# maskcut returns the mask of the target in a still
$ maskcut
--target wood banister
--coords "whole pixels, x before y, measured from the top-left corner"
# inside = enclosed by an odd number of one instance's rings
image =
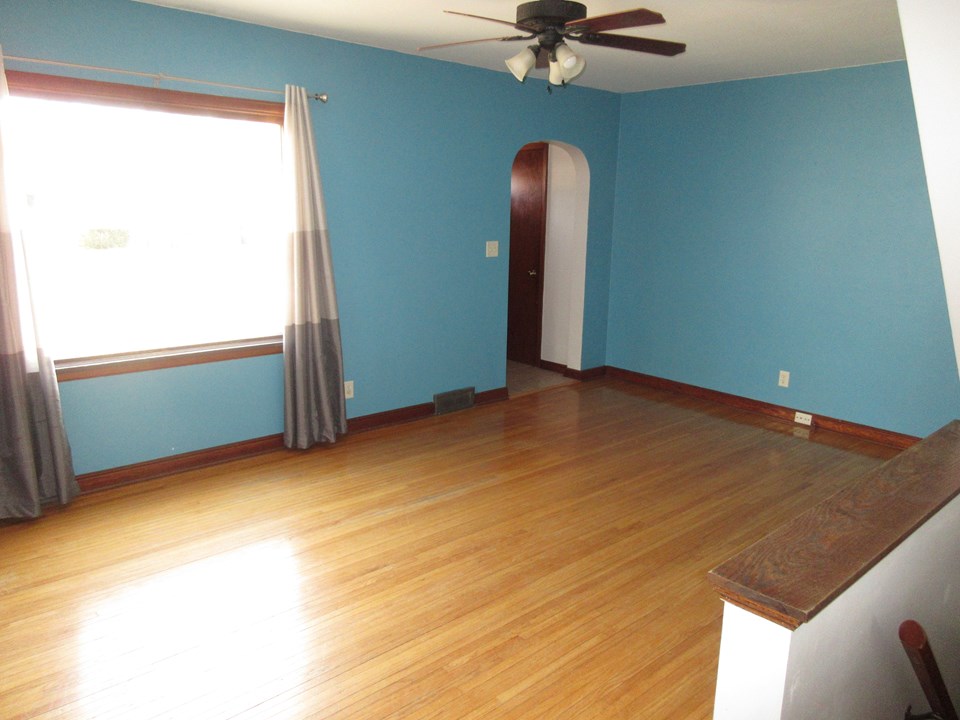
[[[922,626],[914,620],[909,619],[902,622],[899,628],[899,638],[933,712],[944,720],[958,720],[957,713],[953,705],[926,634]]]
[[[955,420],[944,427],[712,570],[708,577],[723,599],[792,630],[807,622],[960,493],[960,421]]]

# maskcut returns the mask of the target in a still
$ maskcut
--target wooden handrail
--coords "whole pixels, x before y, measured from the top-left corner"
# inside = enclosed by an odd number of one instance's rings
[[[926,634],[922,626],[914,620],[909,619],[902,622],[899,628],[899,638],[933,712],[944,720],[958,720],[958,716],[951,700]]]
[[[711,571],[708,576],[721,598],[792,630],[810,620],[960,493],[960,420],[956,420],[846,487]]]

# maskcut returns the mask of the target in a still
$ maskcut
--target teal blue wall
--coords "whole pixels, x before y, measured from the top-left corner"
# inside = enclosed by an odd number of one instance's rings
[[[517,150],[529,141],[558,140],[581,148],[591,168],[591,196],[583,367],[601,366],[604,358],[620,99],[616,94],[575,87],[549,95],[540,79],[520,85],[509,75],[121,0],[0,2],[0,41],[6,54],[280,89],[288,82],[331,94],[329,105],[315,104],[313,118],[326,197],[340,311],[346,375],[356,383],[356,398],[348,402],[348,416],[355,417],[431,401],[434,393],[469,386],[481,391],[504,387],[510,168]],[[81,473],[282,432],[282,393],[274,393],[280,372],[278,361],[240,360],[198,368],[63,383],[62,392],[67,429]],[[123,82],[138,80],[9,62],[10,69],[65,73]],[[501,241],[500,258],[484,258],[486,240]],[[201,85],[175,88],[217,93]]]
[[[123,374],[61,384],[61,399],[76,467],[82,472],[82,468],[118,467],[150,459],[274,434],[283,430],[283,377],[282,356],[274,355],[221,363],[211,363],[172,368],[143,373]]]
[[[960,391],[906,65],[893,63],[859,68],[633,94],[623,97],[609,314],[607,360],[610,365],[863,424],[923,436],[960,414]],[[788,390],[776,386],[780,369],[792,372]]]
[[[539,79],[520,86],[508,75],[121,0],[0,0],[0,39],[5,53],[278,89],[288,82],[331,94],[330,104],[314,106],[314,123],[328,208],[347,373],[358,391],[347,412],[355,417],[430,401],[433,393],[471,385],[481,392],[505,385],[507,251],[494,261],[483,258],[485,240],[508,241],[510,165],[517,150],[530,140],[560,140],[582,149],[590,166],[591,191],[582,367],[615,366],[873,426],[922,436],[960,413],[960,393],[905,64],[887,65],[619,96],[576,86],[549,96]],[[62,384],[64,411],[78,471],[83,473],[281,432],[282,362],[274,356]],[[793,373],[789,390],[775,386],[779,369]],[[10,62],[12,69],[78,73]]]

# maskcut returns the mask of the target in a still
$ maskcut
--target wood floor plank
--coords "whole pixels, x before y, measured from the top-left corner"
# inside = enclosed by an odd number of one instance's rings
[[[268,718],[638,718],[658,715],[695,718],[711,716],[722,605],[706,581],[706,571],[895,454],[891,449],[643,387],[607,380],[560,387],[468,411],[353,435],[332,446],[305,453],[282,451],[90,495],[35,522],[0,526],[0,717],[13,720],[43,718],[257,720]]]

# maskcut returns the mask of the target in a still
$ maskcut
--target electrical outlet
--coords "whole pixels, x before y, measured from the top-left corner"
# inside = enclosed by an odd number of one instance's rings
[[[499,245],[498,241],[486,241],[486,257],[489,258],[498,257],[499,251]]]
[[[807,413],[799,412],[795,412],[795,416],[794,419],[796,423],[808,426],[812,426],[812,415]]]
[[[346,399],[352,399],[354,396],[354,381],[350,380],[344,382],[344,395]]]
[[[778,385],[785,388],[789,386],[790,379],[790,375],[789,371],[781,370],[779,373]]]

